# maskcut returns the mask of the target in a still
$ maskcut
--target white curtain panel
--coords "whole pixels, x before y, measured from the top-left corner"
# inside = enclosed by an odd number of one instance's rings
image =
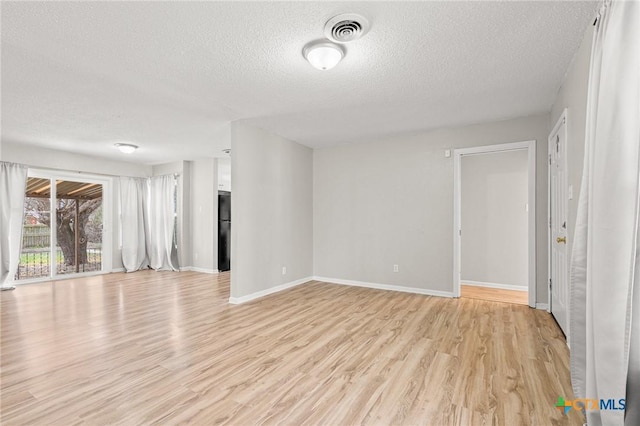
[[[618,408],[620,399],[626,398],[626,410],[586,410],[588,425],[640,425],[640,382],[638,292],[640,274],[638,234],[640,186],[640,1],[616,1],[605,3],[600,13],[593,41],[588,95],[585,158],[572,258],[570,319],[571,375],[576,398],[615,399]]]
[[[160,270],[178,270],[178,265],[173,264],[171,253],[173,249],[173,239],[175,227],[174,204],[174,196],[176,189],[176,181],[174,175],[165,175],[150,178],[149,183],[150,190],[148,207],[149,209],[147,235],[146,234],[147,247],[147,251],[149,258],[149,264],[153,269]]]
[[[28,171],[25,166],[0,161],[0,286],[5,287],[13,280],[18,268],[21,248],[22,228],[24,213],[24,203]]]
[[[127,272],[131,272],[146,268],[148,264],[146,246],[145,218],[148,187],[148,183],[146,178],[138,178],[120,177],[120,192],[121,214],[120,222],[121,226],[122,250],[122,259],[124,268]]]

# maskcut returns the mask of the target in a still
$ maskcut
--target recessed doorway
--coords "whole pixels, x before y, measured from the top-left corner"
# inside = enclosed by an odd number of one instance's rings
[[[454,150],[455,195],[454,216],[454,291],[457,296],[535,306],[535,141],[530,141]]]

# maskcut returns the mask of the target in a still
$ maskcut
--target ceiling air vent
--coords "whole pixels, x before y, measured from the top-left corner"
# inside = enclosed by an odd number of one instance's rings
[[[351,13],[338,15],[330,19],[325,25],[324,32],[326,37],[331,40],[338,43],[347,43],[361,38],[369,29],[369,23],[367,19],[360,15]]]

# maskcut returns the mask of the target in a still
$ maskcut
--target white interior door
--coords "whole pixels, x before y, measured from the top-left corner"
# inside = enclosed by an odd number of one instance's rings
[[[550,310],[567,338],[569,334],[569,317],[568,308],[569,280],[567,244],[567,207],[568,193],[566,148],[567,144],[566,115],[564,113],[549,137],[549,175],[550,195],[549,199],[550,233]]]

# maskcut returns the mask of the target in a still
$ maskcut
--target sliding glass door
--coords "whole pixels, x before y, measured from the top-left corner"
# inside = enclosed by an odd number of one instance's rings
[[[19,267],[16,276],[17,280],[33,279],[50,276],[51,258],[51,245],[52,241],[51,234],[50,217],[51,203],[50,192],[51,184],[49,179],[29,177],[27,183],[27,188],[24,209],[24,218],[22,236],[22,243]]]
[[[27,280],[53,278],[57,275],[79,274],[104,271],[103,252],[104,221],[105,213],[104,197],[106,182],[93,179],[72,179],[62,176],[43,176],[30,172],[25,199],[22,247],[19,269],[16,276],[16,280]]]
[[[56,216],[57,220],[56,229],[57,255],[57,274],[63,274],[102,270],[101,258],[102,244],[102,185],[95,183],[64,181],[57,181],[56,186]]]

